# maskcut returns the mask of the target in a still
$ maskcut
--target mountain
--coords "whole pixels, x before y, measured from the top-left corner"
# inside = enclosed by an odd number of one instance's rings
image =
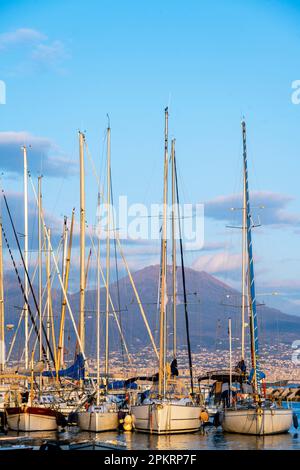
[[[240,337],[241,314],[240,312],[241,296],[239,292],[205,272],[199,272],[187,267],[185,271],[188,297],[188,307],[191,345],[194,351],[200,348],[205,347],[211,350],[228,348],[227,326],[229,317],[232,317],[233,335],[235,339]],[[119,280],[119,284],[113,283],[110,290],[114,305],[120,320],[129,349],[133,352],[144,348],[150,345],[150,340],[139,309],[129,278],[125,276]],[[275,346],[279,343],[291,344],[294,340],[299,338],[300,324],[300,317],[285,314],[278,310],[263,305],[258,307],[258,317],[260,340],[260,344],[270,344]],[[158,293],[159,265],[153,265],[140,270],[132,274],[152,332],[157,344],[158,334],[159,318],[157,306]],[[87,354],[94,354],[96,344],[95,331],[96,307],[96,290],[86,290],[86,344]],[[22,306],[22,297],[19,293],[16,282],[9,281],[6,291],[6,323],[17,323],[20,312],[12,306]],[[177,320],[178,346],[186,347],[186,335],[182,287],[181,271],[178,267],[177,278],[178,301],[177,310]],[[171,267],[168,267],[168,281],[169,337],[170,345],[172,340],[172,308]],[[110,328],[110,348],[120,350],[120,338],[114,319],[111,315]],[[70,351],[74,350],[74,333],[70,320],[66,322],[66,344]],[[101,330],[104,331],[105,311],[105,289],[101,288]],[[69,296],[74,314],[78,319],[79,292]],[[54,312],[56,321],[59,317],[60,307],[60,293],[54,290]],[[102,333],[101,339],[102,349],[104,344],[104,338]],[[120,300],[120,309],[118,305],[118,296]]]

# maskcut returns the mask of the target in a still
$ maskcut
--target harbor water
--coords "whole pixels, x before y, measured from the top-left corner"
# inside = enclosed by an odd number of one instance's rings
[[[58,433],[54,432],[18,433],[11,431],[5,436],[0,437],[0,449],[9,443],[14,445],[19,444],[39,446],[44,442],[48,440],[57,440],[61,442],[63,448],[70,442],[76,443],[95,440],[100,442],[109,441],[116,441],[125,443],[128,450],[241,450],[300,450],[300,429],[295,429],[293,426],[288,433],[284,434],[261,437],[224,433],[220,427],[219,429],[209,424],[204,430],[191,434],[168,435],[160,436],[134,432],[111,432],[97,433],[82,432],[76,427],[69,427],[63,432]],[[295,413],[297,413],[299,424],[300,422],[300,403],[294,403],[292,406]]]

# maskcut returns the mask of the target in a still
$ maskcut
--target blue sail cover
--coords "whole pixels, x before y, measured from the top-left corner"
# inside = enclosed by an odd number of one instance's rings
[[[263,373],[260,371],[259,358],[258,326],[257,317],[257,311],[256,296],[255,285],[254,266],[253,257],[252,234],[252,225],[250,201],[249,193],[248,176],[247,158],[246,145],[246,125],[244,121],[242,122],[243,138],[243,154],[244,170],[245,180],[246,202],[247,233],[247,243],[249,267],[249,274],[250,294],[251,308],[253,327],[253,334],[254,350],[253,352],[255,356],[254,359],[254,369],[252,374],[252,378],[256,378],[258,386],[263,377],[262,376]]]
[[[134,390],[138,388],[137,384],[133,382],[129,382],[125,380],[116,380],[118,381],[110,382],[108,385],[108,389],[111,390],[130,389]],[[101,385],[100,388],[105,388],[104,385]]]
[[[79,354],[78,354],[74,363],[74,364],[67,368],[58,371],[58,377],[66,377],[77,380],[84,380],[85,376],[85,367],[83,355],[81,353]],[[41,376],[48,377],[56,377],[56,371],[44,371]]]
[[[121,388],[130,389],[137,389],[137,387],[138,387],[136,383],[126,383],[126,381],[122,380],[118,380],[120,381],[116,381],[109,383],[108,388],[109,389],[123,389]]]

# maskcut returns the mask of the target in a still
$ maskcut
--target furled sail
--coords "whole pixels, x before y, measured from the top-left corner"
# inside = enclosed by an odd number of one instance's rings
[[[58,371],[58,376],[61,377],[66,377],[71,378],[77,380],[84,380],[85,376],[85,367],[83,355],[80,352],[76,357],[74,364],[69,367],[65,369],[62,369]],[[56,377],[56,371],[44,371],[41,376],[48,377]]]

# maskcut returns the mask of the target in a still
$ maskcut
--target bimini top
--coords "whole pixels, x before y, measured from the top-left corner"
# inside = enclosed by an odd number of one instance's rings
[[[210,371],[201,376],[198,377],[198,382],[200,382],[204,380],[211,380],[223,382],[229,382],[230,380],[230,371],[228,370],[213,370],[215,371]],[[240,371],[233,370],[231,375],[232,381],[237,381],[237,382],[241,381],[245,378],[245,374]]]

